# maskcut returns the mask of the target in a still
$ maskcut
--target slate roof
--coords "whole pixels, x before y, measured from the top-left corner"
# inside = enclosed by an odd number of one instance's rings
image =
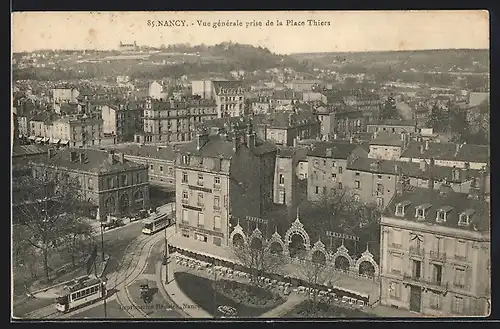
[[[424,150],[422,154],[420,151],[420,147],[424,144],[417,142],[410,142],[407,149],[402,153],[401,157],[426,159],[433,158],[437,160],[444,160],[468,162],[476,162],[488,164],[490,159],[490,151],[489,146],[466,144],[461,144],[458,153],[456,152],[457,144],[453,143],[437,143],[429,142],[429,146],[428,150]]]
[[[325,158],[343,159],[347,159],[356,148],[361,146],[356,144],[333,142],[326,142],[318,142],[313,144],[312,148],[307,152],[307,155],[310,156]],[[331,156],[327,156],[327,149],[331,149]]]
[[[418,221],[415,217],[415,211],[416,207],[426,204],[432,205],[427,211],[424,222],[449,227],[467,229],[471,230],[475,228],[479,231],[490,231],[490,205],[486,202],[471,198],[465,193],[460,193],[449,191],[445,194],[440,193],[440,190],[432,190],[425,188],[413,188],[412,191],[405,191],[401,194],[396,194],[384,212],[383,216],[395,218],[402,218],[395,215],[396,205],[402,202],[409,203],[407,207],[403,219],[411,221]],[[459,215],[471,208],[477,212],[471,217],[471,225],[467,227],[459,226]],[[436,223],[437,211],[448,206],[450,211],[447,215],[445,223]]]
[[[319,121],[312,111],[308,111],[304,110],[297,113],[292,113],[288,111],[282,111],[276,112],[269,117],[270,125],[271,128],[290,128],[290,117],[291,115],[294,119],[295,124],[291,126],[300,125],[302,121],[304,124],[316,122],[320,122]]]
[[[32,155],[41,154],[47,153],[48,148],[47,146],[37,145],[22,145],[20,146],[14,146],[12,152],[12,157],[20,157]]]
[[[394,146],[402,146],[402,142],[401,137],[399,134],[391,134],[384,131],[382,131],[377,133],[375,138],[374,138],[370,141],[370,145],[375,145]]]
[[[221,88],[243,88],[243,83],[240,81],[234,81],[229,80],[231,81],[213,81],[214,90],[218,95],[220,87]]]
[[[119,158],[117,154],[113,155],[114,160],[112,165],[109,161],[109,152],[100,150],[87,148],[83,149],[77,148],[64,148],[55,153],[51,158],[45,157],[37,161],[51,166],[60,167],[74,170],[78,170],[96,173],[118,172],[136,169],[146,169],[145,165],[136,163],[125,159],[123,163],[119,162]],[[71,162],[70,158],[70,154],[72,151],[77,153],[78,161]],[[79,162],[79,154],[83,154],[83,162]]]

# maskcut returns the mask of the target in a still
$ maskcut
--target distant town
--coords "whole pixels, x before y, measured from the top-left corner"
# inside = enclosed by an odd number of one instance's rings
[[[491,311],[490,206],[490,97],[489,50],[466,49],[360,53],[318,53],[277,55],[265,48],[228,42],[213,46],[181,44],[156,47],[141,46],[134,41],[122,41],[116,51],[43,51],[13,54],[12,169],[14,317],[36,319],[73,318],[347,317],[486,316]]]

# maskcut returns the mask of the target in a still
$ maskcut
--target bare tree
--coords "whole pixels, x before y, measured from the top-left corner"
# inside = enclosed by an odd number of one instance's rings
[[[54,251],[60,249],[70,232],[77,235],[80,231],[71,231],[77,227],[73,222],[79,217],[77,211],[81,196],[78,180],[65,173],[57,172],[50,172],[45,170],[36,172],[31,176],[24,176],[14,182],[17,191],[13,199],[13,220],[15,224],[23,227],[22,236],[30,245],[42,254],[43,264],[46,280],[50,279],[49,258]],[[82,230],[80,225],[77,230]]]
[[[271,273],[278,273],[279,269],[285,264],[284,256],[280,253],[276,253],[272,251],[268,243],[262,243],[259,239],[254,239],[252,242],[233,247],[233,253],[243,266],[250,270],[251,280],[252,282],[256,282],[256,277]]]
[[[74,269],[76,266],[76,260],[86,254],[86,246],[88,246],[88,243],[92,241],[92,236],[94,232],[91,226],[80,218],[75,218],[74,221],[69,222],[67,226],[63,235],[64,248],[69,252],[71,256],[72,266]]]

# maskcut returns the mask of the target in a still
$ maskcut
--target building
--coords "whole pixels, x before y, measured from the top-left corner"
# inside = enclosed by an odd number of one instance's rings
[[[353,143],[322,142],[318,142],[310,145],[307,155],[308,161],[308,168],[307,197],[309,201],[315,201],[319,200],[326,195],[333,189],[344,188],[347,183],[346,172],[348,164],[358,157],[367,157],[367,152],[360,146]]]
[[[324,95],[318,92],[303,92],[302,95],[302,101],[305,102],[319,102],[325,104],[327,103],[327,97]]]
[[[115,102],[114,104],[110,103],[107,105],[101,105],[101,117],[103,121],[103,132],[105,136],[113,136],[115,139],[115,143],[118,143],[128,141],[133,141],[134,135],[138,132],[142,131],[142,122],[143,110],[141,102]]]
[[[192,81],[191,83],[192,95],[194,96],[198,96],[205,99],[213,99],[214,94],[213,91],[213,85],[212,81],[208,80],[200,80],[198,81]]]
[[[270,104],[272,109],[280,110],[290,105],[298,104],[302,97],[302,93],[289,89],[284,90],[278,90],[274,92],[270,98]]]
[[[119,152],[123,153],[126,160],[145,165],[148,169],[148,176],[151,187],[158,187],[170,192],[175,191],[175,151],[173,147],[169,146],[160,147],[152,145],[140,145],[131,145],[119,148]]]
[[[489,205],[482,196],[486,180],[482,179],[468,194],[453,192],[449,186],[444,185],[438,190],[426,188],[409,188],[401,181],[398,186],[398,192],[385,211],[381,219],[380,267],[381,275],[381,304],[404,309],[429,316],[454,316],[489,315],[491,300],[490,218]]]
[[[79,91],[75,88],[56,88],[52,89],[52,103],[54,108],[64,103],[68,103],[73,104],[78,103]]]
[[[299,166],[299,162],[301,159],[301,153],[299,149],[290,147],[282,147],[278,149],[275,168],[274,191],[273,199],[275,204],[281,204],[293,208],[297,206],[297,196],[296,196],[299,177],[297,170]]]
[[[286,88],[292,89],[299,92],[307,92],[312,91],[314,87],[318,86],[322,82],[318,80],[295,80],[291,82],[286,84]]]
[[[405,151],[401,154],[400,161],[404,161],[420,163],[422,159],[427,161],[431,158],[435,158],[435,166],[441,166],[463,168],[467,166],[471,169],[480,170],[489,165],[490,159],[490,150],[489,146],[467,144],[445,143],[435,143],[427,141],[411,141]]]
[[[67,174],[72,178],[78,180],[78,190],[80,191],[82,200],[88,205],[89,214],[94,217],[98,206],[102,219],[107,215],[125,216],[134,211],[149,208],[149,192],[148,171],[146,166],[125,159],[123,154],[117,154],[113,151],[108,152],[95,149],[64,148],[58,151],[49,148],[46,158],[32,163],[34,178],[40,175],[55,175],[60,178],[62,174]]]
[[[148,91],[148,96],[154,99],[158,100],[162,100],[168,98],[168,94],[164,92],[164,90],[163,85],[156,81],[153,81],[153,82],[149,84]]]
[[[469,107],[474,107],[478,106],[483,102],[489,102],[490,97],[490,93],[488,92],[471,92],[469,95],[468,103]]]
[[[338,137],[348,138],[355,135],[366,131],[366,127],[367,123],[371,120],[370,114],[361,110],[355,108],[349,107],[339,107],[335,109],[334,116],[334,131]]]
[[[30,161],[34,161],[46,157],[47,153],[48,147],[44,145],[21,145],[13,147],[11,156],[12,162],[12,168],[21,167],[25,167],[29,166]]]
[[[413,136],[417,134],[418,130],[417,126],[417,122],[413,120],[379,120],[368,123],[366,127],[368,132],[374,134],[382,131],[394,134],[400,135],[403,133],[410,134],[408,135]]]
[[[293,146],[295,140],[312,139],[318,139],[320,135],[321,124],[316,115],[311,111],[301,111],[287,112],[283,111],[274,113],[267,117],[263,123],[258,124],[258,128],[260,137],[268,140],[283,146]]]
[[[224,117],[242,117],[245,113],[245,89],[244,89],[241,81],[212,81],[213,87],[212,86],[213,97],[216,102],[217,115],[219,118]]]
[[[217,117],[216,104],[213,100],[198,98],[184,98],[180,100],[163,100],[147,99],[144,108],[143,133],[136,135],[136,142],[141,143],[183,142],[192,140],[195,134],[196,128],[202,122],[213,119]]]
[[[135,40],[133,43],[126,43],[120,42],[119,46],[119,50],[122,52],[134,52],[139,50],[139,48]]]
[[[244,135],[234,134],[230,136],[218,134],[210,135],[205,131],[198,134],[195,141],[179,146],[176,161],[176,232],[186,238],[194,239],[221,246],[228,246],[230,229],[229,224],[230,217],[261,216],[262,212],[273,203],[273,181],[276,156],[276,147],[270,143],[256,138],[255,134],[250,130]]]
[[[403,152],[406,148],[409,143],[410,136],[405,133],[398,134],[385,132],[384,131],[380,132],[375,132],[373,138],[369,143],[370,151],[369,156],[370,158],[390,160],[398,160]]]
[[[350,95],[348,96],[343,96],[342,99],[343,102],[346,106],[355,108],[364,112],[370,112],[374,114],[378,114],[383,103],[382,98],[378,95],[370,95],[362,96]],[[379,116],[374,116],[377,117]]]
[[[331,109],[323,107],[316,108],[316,113],[320,122],[320,139],[326,141],[334,139],[335,133],[335,112]]]
[[[250,101],[251,107],[251,114],[256,115],[269,114],[271,110],[271,102],[270,97],[265,96],[261,96],[259,97]]]

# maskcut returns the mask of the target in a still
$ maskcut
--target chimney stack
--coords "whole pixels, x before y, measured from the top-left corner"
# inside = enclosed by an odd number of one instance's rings
[[[83,152],[79,152],[79,162],[82,163],[84,162],[84,154]]]
[[[422,159],[420,162],[420,170],[424,172],[425,172],[427,168],[427,164],[425,160],[426,159]]]
[[[420,152],[420,154],[424,154],[424,151],[425,149],[423,145],[421,145],[419,146]]]
[[[255,133],[249,133],[251,134],[247,134],[247,147],[250,148],[254,148],[256,145],[256,137]]]
[[[50,148],[48,150],[48,158],[49,160],[54,156],[55,152],[55,150]]]
[[[457,143],[456,145],[455,156],[457,156],[460,150],[461,146],[462,145]]]
[[[351,145],[352,143],[353,145],[353,137],[351,136],[349,141]]]
[[[425,150],[429,150],[429,142],[427,139],[425,142]]]
[[[119,162],[123,164],[125,161],[124,157],[124,153],[120,153],[119,156]]]
[[[293,139],[293,147],[296,148],[298,143],[297,141],[297,137]]]
[[[328,157],[332,157],[332,150],[331,148],[327,148],[325,152],[327,158]]]

